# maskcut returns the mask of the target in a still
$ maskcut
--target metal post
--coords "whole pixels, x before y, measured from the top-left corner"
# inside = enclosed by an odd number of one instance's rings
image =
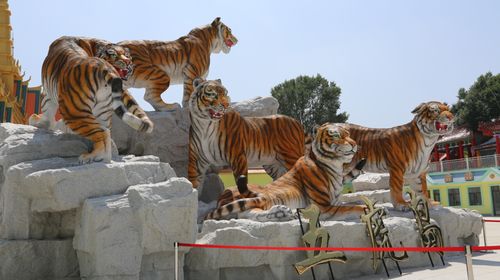
[[[486,236],[485,223],[483,219],[482,221],[483,237],[484,242],[484,246],[487,246],[487,238]]]
[[[467,274],[468,280],[474,280],[472,264],[472,254],[470,245],[466,245],[465,248],[465,254],[466,262]]]
[[[175,275],[174,279],[177,280],[179,279],[179,263],[178,254],[179,249],[178,242],[174,242],[174,250],[175,258],[174,265]]]
[[[441,159],[440,164],[440,170],[441,168],[440,172],[441,172],[445,171],[443,169],[443,162]]]

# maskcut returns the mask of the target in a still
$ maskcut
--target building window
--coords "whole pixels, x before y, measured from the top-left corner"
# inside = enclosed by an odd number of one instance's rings
[[[474,205],[482,205],[482,199],[480,187],[472,187],[468,189],[469,201],[469,205],[473,206]]]
[[[433,190],[433,200],[437,202],[440,202],[441,200],[440,195],[440,191],[438,190]]]
[[[448,192],[449,202],[449,206],[459,206],[461,205],[460,198],[460,193],[459,189],[449,189]]]

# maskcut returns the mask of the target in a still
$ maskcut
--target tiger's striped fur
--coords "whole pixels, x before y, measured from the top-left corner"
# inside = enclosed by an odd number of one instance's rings
[[[194,81],[195,90],[190,99],[190,110],[191,124],[189,138],[189,156],[188,177],[194,188],[199,187],[203,180],[204,175],[209,165],[222,166],[228,165],[232,168],[235,179],[242,175],[247,175],[249,165],[267,165],[271,167],[275,176],[280,176],[292,167],[296,160],[304,154],[304,146],[305,138],[302,124],[290,117],[279,115],[264,117],[242,117],[236,111],[228,111],[229,101],[226,88],[221,84],[220,80],[212,80],[206,81],[200,78]]]
[[[366,163],[363,169],[368,172],[389,172],[391,197],[395,207],[400,208],[405,207],[406,203],[402,196],[402,190],[405,179],[415,179],[420,176],[422,184],[422,193],[427,196],[427,191],[425,175],[430,155],[439,137],[444,134],[451,132],[453,125],[453,115],[445,103],[433,101],[418,105],[412,112],[415,116],[412,121],[404,125],[386,129],[368,128],[352,124],[345,124],[344,127],[349,130],[352,138],[360,145],[360,149],[351,163],[351,167],[361,158],[366,158]]]
[[[290,171],[275,181],[265,186],[259,186],[249,185],[248,187],[252,194],[250,197],[242,197],[240,191],[245,188],[246,183],[239,180],[238,185],[239,190],[233,189],[227,189],[221,196],[218,202],[218,208],[207,215],[206,219],[220,219],[235,214],[242,214],[238,216],[262,221],[287,219],[291,217],[280,217],[275,214],[283,215],[292,211],[287,211],[277,205],[284,205],[289,208],[303,208],[313,203],[320,208],[322,219],[336,218],[351,215],[357,217],[363,213],[364,206],[358,205],[341,205],[337,200],[343,186],[343,166],[352,160],[357,149],[356,142],[349,137],[349,132],[341,126],[337,124],[326,123],[318,128],[318,131],[312,144],[312,148],[309,154],[300,158],[295,164]]]
[[[198,77],[207,78],[210,62],[210,54],[220,52],[229,53],[231,47],[237,43],[236,37],[232,35],[230,28],[220,21],[219,16],[209,25],[191,30],[189,34],[174,41],[150,41],[146,40],[126,41],[119,42],[120,45],[130,49],[135,69],[129,80],[125,83],[125,87],[146,88],[145,95],[145,100],[151,104],[156,111],[166,111],[174,109],[179,105],[164,102],[161,98],[161,94],[167,90],[170,84],[183,84],[184,88],[182,103],[184,107],[188,106],[189,97],[193,91],[193,80]]]
[[[29,120],[29,124],[42,128],[55,130],[55,116],[58,108],[61,114],[67,129],[92,141],[93,149],[90,153],[82,154],[79,159],[81,163],[88,163],[94,161],[111,162],[111,140],[110,136],[111,118],[114,111],[128,125],[139,131],[152,132],[153,124],[128,92],[123,89],[122,79],[126,79],[132,69],[130,57],[128,51],[124,48],[99,39],[65,36],[56,40],[50,45],[48,54],[44,61],[42,68],[42,83],[44,90],[42,105],[42,115],[32,115]]]

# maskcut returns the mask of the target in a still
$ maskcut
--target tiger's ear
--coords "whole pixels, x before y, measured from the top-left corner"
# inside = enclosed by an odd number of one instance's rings
[[[213,22],[210,24],[215,27],[218,26],[219,22],[220,24],[220,19],[222,18],[219,17],[215,18]]]
[[[420,112],[426,105],[426,103],[422,103],[416,107],[411,113],[416,114]]]
[[[217,82],[222,85],[221,79],[216,79],[218,80],[214,80]]]
[[[96,52],[95,56],[97,57],[101,57],[105,54],[106,46],[101,44],[98,44],[96,47]]]
[[[203,78],[195,78],[193,81],[193,86],[196,88],[202,83],[205,81]]]

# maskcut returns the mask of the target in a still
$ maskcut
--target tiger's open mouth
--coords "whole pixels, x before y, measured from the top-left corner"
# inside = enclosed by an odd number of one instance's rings
[[[440,122],[436,120],[435,123],[435,128],[439,135],[445,134],[451,131],[453,128],[452,122],[448,122],[446,123]]]
[[[226,46],[230,48],[237,43],[237,39],[233,37],[231,38],[229,38],[225,40],[225,42]]]
[[[211,119],[221,119],[224,115],[224,109],[223,109],[219,111],[217,111],[213,109],[209,109],[209,112]]]
[[[132,64],[130,63],[127,64],[125,61],[119,60],[120,61],[116,61],[113,65],[115,69],[118,73],[119,74],[121,79],[123,80],[127,80],[129,76],[132,71]]]
[[[128,73],[129,73],[128,69],[122,69],[115,66],[115,68],[122,79],[125,80],[128,78]]]

